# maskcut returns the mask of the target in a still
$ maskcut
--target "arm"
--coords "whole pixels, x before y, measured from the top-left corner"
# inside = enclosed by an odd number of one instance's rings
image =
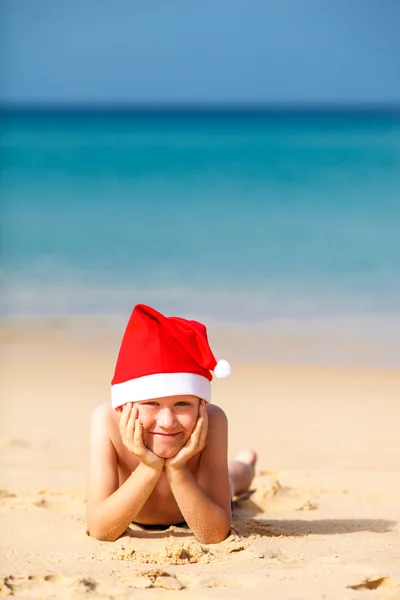
[[[106,407],[102,405],[96,408],[91,418],[91,439],[87,502],[87,526],[89,535],[105,541],[114,541],[125,532],[132,521],[140,511],[154,488],[162,472],[163,460],[141,462],[127,480],[119,487],[117,456],[109,435],[108,417],[106,411]],[[135,419],[138,414],[134,411],[124,410],[121,420],[121,433],[124,426],[126,431],[131,430],[131,442],[123,438],[125,445],[129,444],[133,447],[135,443],[141,442],[141,427]]]
[[[203,402],[197,424],[187,445],[174,457],[165,462],[166,473],[175,499],[186,521],[199,541],[206,544],[222,542],[229,535],[231,524],[230,492],[229,477],[227,462],[227,421],[225,413],[219,408],[215,406],[209,406],[210,418],[207,430],[207,410]],[[197,476],[197,480],[188,468],[185,459],[185,449],[191,456],[200,451],[203,443],[204,448],[200,460]]]

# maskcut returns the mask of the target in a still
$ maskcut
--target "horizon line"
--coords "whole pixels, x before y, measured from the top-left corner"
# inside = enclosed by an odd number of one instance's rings
[[[327,112],[396,112],[400,111],[400,101],[387,103],[377,102],[271,102],[206,102],[202,103],[186,102],[151,102],[145,103],[123,102],[5,102],[0,102],[0,112],[7,112],[85,112],[89,111],[98,112],[204,112]]]

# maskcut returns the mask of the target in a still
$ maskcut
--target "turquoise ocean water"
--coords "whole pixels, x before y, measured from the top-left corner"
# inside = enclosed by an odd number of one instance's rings
[[[324,323],[348,328],[357,323],[357,332],[365,336],[372,335],[391,348],[388,362],[400,362],[394,337],[400,319],[400,112],[222,111],[163,111],[3,112],[1,116],[1,312],[3,316],[105,315],[126,316],[135,302],[150,302],[162,311],[237,325]]]

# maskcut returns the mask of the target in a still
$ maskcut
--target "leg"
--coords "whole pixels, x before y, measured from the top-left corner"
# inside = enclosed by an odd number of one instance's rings
[[[253,450],[249,449],[240,452],[229,464],[229,476],[231,484],[232,495],[242,493],[248,490],[254,476],[255,468],[257,457],[256,453]]]

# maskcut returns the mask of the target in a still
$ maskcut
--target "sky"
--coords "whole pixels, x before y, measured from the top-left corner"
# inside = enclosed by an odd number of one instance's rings
[[[5,104],[318,104],[400,104],[400,0],[0,0],[0,103]]]

